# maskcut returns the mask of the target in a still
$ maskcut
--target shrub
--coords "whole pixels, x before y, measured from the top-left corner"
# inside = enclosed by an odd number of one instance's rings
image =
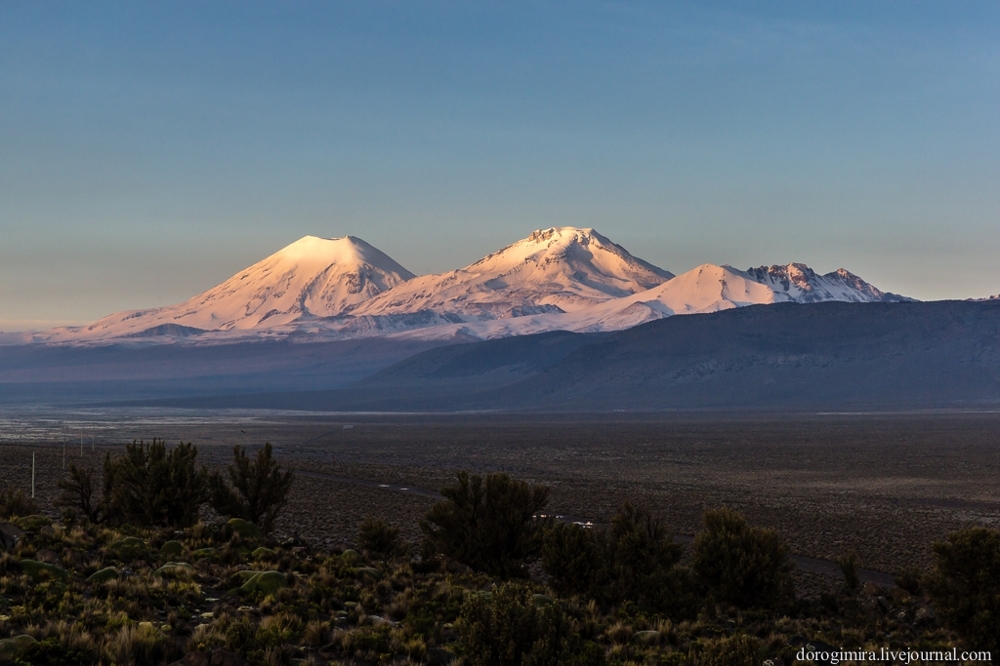
[[[207,498],[207,471],[196,466],[197,449],[191,444],[181,444],[169,450],[162,440],[154,440],[152,444],[136,443],[126,445],[126,453],[113,459],[110,454],[105,457],[102,500],[107,519],[142,526],[189,526],[196,522],[200,508]]]
[[[62,491],[55,501],[55,505],[81,512],[91,523],[98,523],[101,517],[101,508],[95,495],[98,485],[93,468],[80,469],[74,464],[70,464],[68,477],[60,480],[57,487]]]
[[[658,612],[666,612],[675,617],[692,615],[697,604],[696,587],[690,571],[676,566],[682,556],[682,547],[674,542],[670,533],[662,522],[647,511],[626,502],[613,518],[610,529],[584,529],[580,526],[557,523],[546,530],[542,554],[542,568],[550,577],[550,585],[561,594],[585,594],[604,603],[615,604],[630,601]]]
[[[419,523],[426,538],[426,546],[432,551],[442,553],[477,570],[501,577],[521,576],[525,574],[525,562],[540,552],[541,544],[539,525],[532,516],[547,505],[549,491],[547,487],[539,486],[516,480],[503,473],[489,474],[484,478],[459,472],[456,485],[446,487],[441,490],[446,500],[435,505]]]
[[[954,630],[974,649],[994,651],[1000,649],[1000,531],[980,526],[960,530],[949,535],[946,541],[934,543],[933,549],[936,559],[935,569],[925,578],[925,587],[938,614],[945,625]]]
[[[27,516],[36,514],[38,510],[36,503],[23,492],[8,486],[0,491],[0,519],[7,520],[17,517]]]
[[[491,595],[472,595],[463,606],[457,623],[467,663],[473,666],[521,666],[522,664],[536,666],[583,664],[598,664],[603,662],[603,650],[582,641],[569,620],[556,603],[537,603],[528,587],[512,582],[495,587]]]
[[[774,607],[789,601],[793,595],[787,547],[775,531],[752,526],[738,513],[727,508],[705,512],[704,518],[705,530],[697,535],[694,541],[693,568],[697,575],[713,592],[717,598],[743,608],[758,606]]]
[[[274,523],[287,502],[294,477],[291,471],[282,471],[279,464],[274,458],[271,444],[267,442],[252,461],[243,446],[235,446],[233,463],[226,468],[228,483],[221,473],[215,472],[210,476],[211,500],[212,507],[221,514],[246,520],[256,525],[265,533],[269,533],[273,528]]]
[[[838,565],[844,577],[845,583],[845,589],[849,592],[854,593],[860,586],[860,580],[858,572],[859,562],[856,554],[853,550],[838,558]]]
[[[672,536],[662,521],[644,509],[635,507],[626,501],[613,518],[611,527],[610,556],[613,568],[613,580],[617,598],[624,600],[639,600],[650,591],[650,579],[671,569],[680,559],[683,551],[681,546],[673,542]]]
[[[759,666],[763,659],[763,651],[759,640],[746,634],[739,634],[727,638],[717,639],[708,643],[703,653],[700,662],[701,666]]]
[[[381,556],[388,557],[401,553],[402,548],[399,538],[399,528],[391,525],[382,519],[372,516],[367,516],[365,520],[359,527],[358,542],[361,549],[369,553]]]
[[[584,594],[595,595],[595,588],[606,572],[605,549],[600,542],[601,531],[585,529],[579,525],[559,522],[551,525],[544,533],[541,561],[543,570],[549,575],[552,588],[561,595]]]
[[[921,593],[922,589],[922,584],[923,574],[919,568],[913,567],[908,567],[901,570],[899,574],[894,579],[895,584],[900,588],[908,592],[913,595],[917,595]]]

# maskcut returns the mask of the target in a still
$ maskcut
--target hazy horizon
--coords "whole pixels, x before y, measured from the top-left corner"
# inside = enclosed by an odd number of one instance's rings
[[[750,266],[803,262],[822,273],[845,267],[881,289],[925,300],[984,297],[1000,292],[1000,116],[1000,44],[995,35],[1000,7],[992,3],[690,3],[516,3],[216,4],[122,5],[106,2],[75,6],[41,2],[0,6],[0,231],[0,330],[12,331],[88,322],[117,311],[161,306],[188,299],[303,236],[359,236],[419,275],[460,268],[542,227],[593,227],[635,255],[678,274],[704,263]]]

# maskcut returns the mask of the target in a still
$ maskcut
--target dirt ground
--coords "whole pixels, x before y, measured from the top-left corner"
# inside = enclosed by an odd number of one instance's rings
[[[359,522],[371,513],[395,522],[412,541],[419,537],[418,519],[436,501],[412,489],[437,490],[461,470],[479,473],[498,471],[551,487],[551,510],[604,522],[626,498],[662,514],[679,534],[695,534],[704,510],[725,505],[740,510],[754,523],[779,530],[796,554],[832,560],[853,549],[864,567],[887,572],[931,564],[931,544],[962,525],[1000,525],[1000,414],[795,415],[752,418],[716,415],[573,417],[466,416],[462,417],[297,415],[289,413],[249,414],[79,411],[71,414],[0,414],[0,481],[30,490],[32,451],[37,456],[36,491],[44,511],[58,513],[51,505],[62,470],[64,444],[67,462],[99,466],[100,458],[135,439],[195,442],[201,459],[211,466],[225,464],[235,443],[254,449],[269,440],[285,466],[314,474],[299,476],[278,530],[330,545],[352,542]]]

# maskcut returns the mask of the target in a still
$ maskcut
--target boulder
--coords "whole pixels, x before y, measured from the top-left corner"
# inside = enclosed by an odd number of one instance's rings
[[[211,557],[217,554],[218,550],[213,547],[207,547],[196,550],[191,553],[192,557],[198,558],[202,558]]]
[[[190,576],[195,574],[196,570],[191,564],[180,562],[167,562],[153,572],[153,575],[162,577],[167,576]]]
[[[266,595],[271,595],[275,593],[280,589],[287,586],[287,577],[283,573],[276,571],[264,571],[251,576],[246,581],[238,590],[242,593],[260,593]]]
[[[16,547],[17,543],[24,536],[24,531],[16,524],[8,522],[0,522],[0,550],[11,550]]]
[[[340,556],[341,560],[348,565],[356,565],[363,562],[363,558],[357,551],[350,549],[346,549]]]
[[[15,660],[26,650],[38,642],[30,635],[19,635],[0,640],[0,656],[6,659]]]
[[[272,559],[277,557],[277,553],[273,550],[269,548],[263,547],[259,547],[253,551],[252,550],[251,556],[256,559]]]
[[[101,569],[92,574],[86,579],[86,583],[91,584],[98,584],[103,583],[118,577],[118,571],[114,566]]]
[[[37,532],[43,527],[52,525],[52,520],[46,516],[42,515],[31,515],[18,518],[14,521],[22,530],[33,532]]]
[[[243,519],[237,518],[233,518],[228,521],[228,524],[233,531],[241,536],[241,537],[249,539],[258,539],[262,537],[262,533],[258,527],[252,523]]]
[[[177,540],[171,540],[164,543],[159,550],[159,556],[166,558],[175,558],[183,554],[184,548],[182,543]]]
[[[18,562],[21,571],[34,580],[40,580],[47,577],[56,578],[63,580],[67,578],[68,572],[64,569],[56,565],[28,559],[25,559]]]

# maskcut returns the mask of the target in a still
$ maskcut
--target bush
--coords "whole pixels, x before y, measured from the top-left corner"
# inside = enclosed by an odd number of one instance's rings
[[[494,588],[492,595],[474,594],[464,604],[457,623],[467,663],[473,666],[549,666],[579,664],[601,664],[604,658],[603,650],[582,641],[569,620],[556,603],[537,603],[528,588],[516,583],[507,583]]]
[[[391,525],[382,519],[372,516],[367,516],[365,520],[359,527],[358,542],[361,549],[369,553],[385,557],[390,557],[399,553],[403,550],[399,540],[399,528]]]
[[[22,517],[36,514],[38,510],[37,504],[22,491],[8,486],[0,491],[0,519],[7,520],[17,517]]]
[[[974,649],[994,651],[1000,649],[1000,531],[981,527],[971,527],[950,534],[946,541],[934,543],[933,549],[936,559],[936,567],[926,578],[925,587],[938,614],[945,625],[954,630]]]
[[[860,586],[860,580],[858,572],[859,566],[859,562],[856,554],[853,550],[838,558],[838,565],[844,577],[846,590],[851,593],[855,592]]]
[[[776,607],[793,599],[793,589],[787,548],[778,534],[772,530],[750,526],[740,514],[727,508],[705,512],[704,518],[705,530],[697,535],[694,541],[693,568],[697,575],[712,591],[719,600],[731,603],[742,608],[759,607]]]
[[[626,502],[614,517],[610,529],[585,529],[579,526],[556,523],[546,530],[542,554],[542,568],[550,577],[550,584],[559,594],[583,594],[607,604],[618,604],[629,601],[658,612],[665,612],[675,617],[692,615],[697,604],[694,581],[690,571],[676,566],[682,556],[682,547],[674,542],[670,533],[662,522],[647,511]]]
[[[84,469],[79,468],[74,464],[70,464],[68,477],[60,480],[57,487],[62,491],[55,501],[55,505],[81,512],[91,523],[98,523],[101,517],[101,508],[95,495],[98,486],[94,470],[90,468]]]
[[[195,523],[201,506],[208,498],[207,485],[208,475],[204,467],[196,467],[197,449],[191,444],[181,444],[169,450],[162,440],[155,440],[147,445],[142,442],[126,445],[126,453],[113,459],[110,454],[105,457],[102,500],[107,519],[142,526],[154,526],[185,527]]]
[[[271,443],[267,443],[251,461],[243,446],[234,446],[234,461],[227,469],[228,483],[221,473],[215,472],[210,476],[211,502],[213,508],[221,514],[246,520],[258,526],[265,534],[271,531],[278,516],[286,504],[294,478],[292,471],[283,472],[273,456]]]
[[[606,575],[606,548],[602,542],[602,531],[594,529],[586,529],[579,525],[558,522],[551,525],[545,532],[541,554],[541,561],[544,572],[550,576],[550,586],[561,595],[585,594],[596,596],[596,588]]]
[[[541,547],[540,528],[533,516],[547,505],[549,488],[515,480],[503,473],[489,474],[484,478],[462,472],[457,475],[458,484],[441,489],[446,500],[435,505],[419,523],[426,538],[425,546],[431,551],[441,553],[477,570],[501,577],[525,576],[525,561],[539,553]]]
[[[763,660],[763,651],[759,640],[746,634],[739,634],[731,637],[719,639],[709,642],[704,651],[700,662],[701,666],[759,666]]]
[[[899,574],[894,579],[895,584],[900,588],[915,596],[920,594],[922,590],[922,584],[923,574],[919,568],[913,567],[908,567],[901,570]]]

